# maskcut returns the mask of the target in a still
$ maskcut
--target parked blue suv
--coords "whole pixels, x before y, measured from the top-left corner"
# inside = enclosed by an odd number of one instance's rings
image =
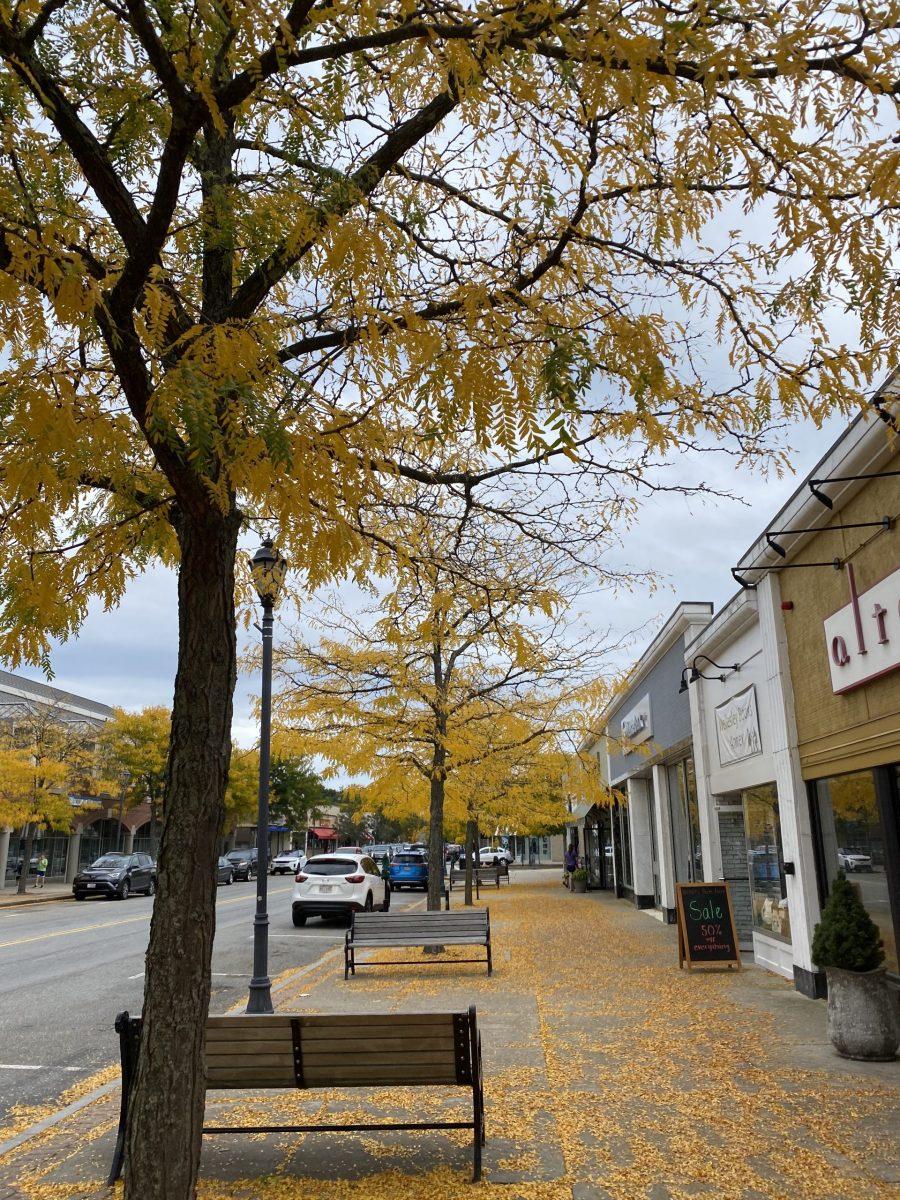
[[[428,882],[428,862],[427,857],[424,853],[411,851],[396,853],[390,864],[390,882],[392,890],[398,890],[406,887],[427,890]]]

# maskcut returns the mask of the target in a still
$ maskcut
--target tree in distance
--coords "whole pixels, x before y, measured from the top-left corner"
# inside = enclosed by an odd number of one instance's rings
[[[303,757],[276,756],[273,761],[270,774],[271,803],[274,812],[284,820],[290,829],[297,831],[307,828],[321,809],[335,801],[337,794],[325,786],[321,777],[314,768],[310,759]]]
[[[171,727],[169,710],[162,706],[149,706],[135,713],[117,707],[112,718],[106,722],[99,734],[99,749],[106,773],[112,777],[122,777],[126,771],[130,777],[126,792],[134,802],[140,803],[146,800],[150,809],[150,855],[155,858],[157,854],[158,832],[165,791],[166,770]]]
[[[303,753],[315,751],[339,770],[368,777],[367,803],[396,815],[405,815],[397,795],[418,798],[415,776],[428,788],[429,909],[440,909],[443,890],[446,782],[464,769],[470,782],[496,771],[501,779],[515,769],[530,780],[547,778],[548,745],[580,730],[587,701],[607,689],[602,677],[603,647],[581,627],[576,638],[566,623],[572,598],[584,581],[584,569],[572,563],[568,550],[545,545],[536,556],[524,536],[512,537],[501,521],[447,505],[402,509],[403,536],[408,547],[405,566],[398,562],[393,586],[380,588],[374,608],[355,615],[331,605],[318,617],[319,641],[285,640],[275,655],[279,689],[272,706],[282,741]],[[471,798],[466,816],[474,818]]]
[[[897,293],[888,271],[897,217],[898,147],[892,142],[898,89],[893,6],[768,5],[744,0],[675,12],[648,0],[587,6],[330,3],[212,5],[2,0],[0,33],[0,658],[47,663],[53,641],[74,635],[92,602],[115,606],[132,576],[157,561],[178,570],[179,638],[156,905],[147,959],[141,1054],[132,1103],[125,1189],[127,1200],[190,1200],[196,1186],[204,1099],[202,1023],[208,1009],[217,845],[224,816],[236,667],[235,605],[248,583],[237,553],[242,531],[270,529],[307,586],[370,570],[380,534],[358,522],[358,505],[410,478],[451,489],[468,504],[504,508],[492,486],[501,471],[556,472],[571,498],[646,481],[650,464],[672,450],[729,443],[750,458],[765,453],[771,424],[850,405],[880,360],[883,332],[896,328]],[[858,346],[829,344],[831,298],[853,305]]]

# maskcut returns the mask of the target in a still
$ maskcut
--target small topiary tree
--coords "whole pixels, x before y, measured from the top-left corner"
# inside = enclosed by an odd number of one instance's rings
[[[839,871],[822,913],[822,919],[816,926],[812,946],[812,958],[820,968],[832,967],[851,971],[862,972],[873,970],[883,962],[885,956],[881,937],[877,928],[843,871]]]

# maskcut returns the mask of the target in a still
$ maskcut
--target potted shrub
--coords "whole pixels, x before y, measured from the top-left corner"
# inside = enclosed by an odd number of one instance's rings
[[[827,1023],[829,1037],[839,1054],[850,1059],[885,1061],[895,1058],[900,1039],[896,1002],[887,984],[883,945],[879,932],[854,889],[840,870],[834,883],[813,938],[812,955],[814,962],[826,971],[828,988]]]
[[[588,876],[587,870],[583,868],[578,868],[571,873],[571,883],[572,891],[581,893],[586,892]]]

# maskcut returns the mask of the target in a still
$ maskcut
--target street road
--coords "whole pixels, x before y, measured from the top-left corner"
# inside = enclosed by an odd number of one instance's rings
[[[153,900],[137,895],[124,902],[90,901],[60,901],[0,909],[0,1129],[11,1106],[52,1104],[65,1089],[118,1059],[118,1042],[113,1027],[116,1014],[124,1009],[139,1015],[142,1006],[144,962]],[[246,995],[252,967],[252,922],[255,909],[255,881],[218,888],[216,933],[213,952],[211,1012],[224,1012]],[[346,923],[313,918],[303,930],[292,927],[290,901],[293,879],[273,876],[269,881],[269,976],[316,961],[326,950],[343,942]],[[404,908],[422,901],[422,894],[405,892],[392,895],[392,908]]]

